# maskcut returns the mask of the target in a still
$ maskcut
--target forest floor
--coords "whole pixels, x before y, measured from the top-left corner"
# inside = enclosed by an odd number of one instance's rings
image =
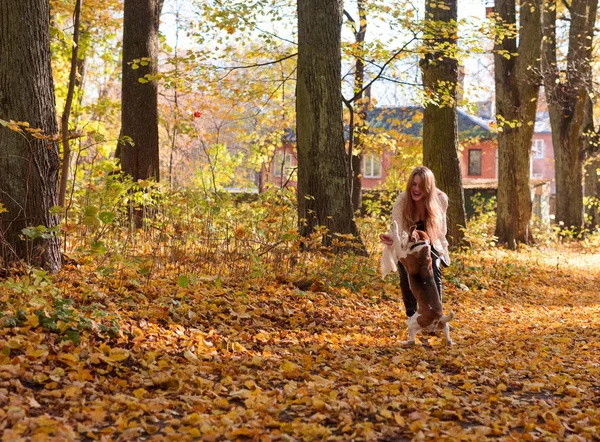
[[[330,276],[300,281],[295,276],[227,278],[199,278],[189,283],[180,279],[123,273],[120,277],[101,277],[93,267],[71,263],[56,277],[37,271],[0,280],[0,433],[3,441],[34,440],[103,440],[304,441],[321,440],[358,441],[451,440],[600,440],[600,254],[572,245],[549,249],[533,249],[515,253],[495,249],[458,255],[444,275],[445,311],[455,310],[451,333],[456,345],[447,347],[443,336],[418,335],[418,345],[409,348],[399,345],[406,337],[406,322],[395,276],[382,281],[377,275],[377,258],[331,270]]]

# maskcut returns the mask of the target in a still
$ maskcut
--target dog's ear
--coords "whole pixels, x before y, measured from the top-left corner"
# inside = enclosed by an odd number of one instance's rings
[[[409,240],[412,242],[417,242],[419,239],[419,237],[416,225],[414,225],[410,227],[409,232]]]
[[[429,237],[427,233],[426,232],[421,230],[418,230],[414,232],[416,233],[414,234],[418,235],[418,240],[421,241],[429,241]]]

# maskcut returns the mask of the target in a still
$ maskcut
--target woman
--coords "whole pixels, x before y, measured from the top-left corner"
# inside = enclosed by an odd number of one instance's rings
[[[388,234],[380,234],[380,240],[387,246],[393,246],[395,237],[394,233],[394,222],[397,223],[398,234],[409,233],[411,227],[416,226],[418,230],[426,231],[431,239],[432,264],[435,282],[441,301],[442,293],[440,262],[447,267],[450,263],[448,251],[446,216],[448,205],[448,196],[436,187],[435,178],[431,170],[423,166],[419,166],[413,170],[407,182],[406,191],[399,194],[393,207],[392,214],[392,226]],[[407,273],[403,266],[398,263],[402,295],[408,317],[412,316],[417,310],[417,302],[410,289]],[[382,261],[382,271],[384,277],[391,270],[395,270],[396,262],[386,263],[393,254],[389,254],[390,248],[386,247]]]

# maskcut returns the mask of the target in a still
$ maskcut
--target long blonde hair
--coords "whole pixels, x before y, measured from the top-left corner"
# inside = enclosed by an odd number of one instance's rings
[[[425,194],[424,205],[425,203],[425,228],[429,236],[433,239],[437,238],[442,230],[444,213],[443,207],[440,201],[440,191],[437,189],[433,172],[428,168],[424,166],[418,166],[412,172],[408,179],[405,191],[406,195],[402,212],[404,219],[404,225],[409,229],[411,225],[416,225],[418,218],[416,207],[411,195],[411,191],[414,178],[419,175],[421,182],[422,190]]]

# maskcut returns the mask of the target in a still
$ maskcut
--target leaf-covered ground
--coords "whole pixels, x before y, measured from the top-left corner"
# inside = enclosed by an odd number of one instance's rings
[[[177,274],[149,277],[134,273],[108,278],[100,277],[92,266],[71,264],[56,278],[37,272],[0,281],[0,326],[0,431],[3,441],[34,440],[294,440],[367,440],[390,441],[417,440],[600,440],[600,254],[564,248],[560,250],[533,250],[519,254],[496,250],[459,256],[445,273],[445,308],[456,311],[451,333],[456,345],[448,348],[442,336],[418,335],[419,345],[407,349],[398,343],[406,337],[406,325],[396,281],[391,276],[382,283],[374,272],[376,261],[321,273],[319,278],[303,281],[290,274],[272,278],[203,278],[181,281]]]

